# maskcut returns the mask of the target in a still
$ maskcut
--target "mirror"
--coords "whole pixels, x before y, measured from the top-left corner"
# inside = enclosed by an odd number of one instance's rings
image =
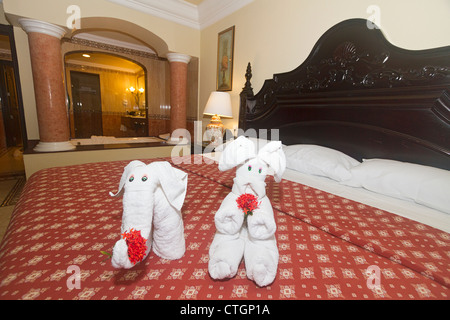
[[[76,51],[65,54],[65,71],[71,130],[71,138],[90,138],[94,136],[137,137],[148,136],[148,118],[146,68],[135,62],[113,54],[100,52]]]

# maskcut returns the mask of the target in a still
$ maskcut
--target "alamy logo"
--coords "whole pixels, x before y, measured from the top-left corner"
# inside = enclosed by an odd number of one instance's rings
[[[367,7],[366,12],[370,15],[367,20],[367,28],[372,30],[373,29],[377,29],[381,28],[381,10],[379,6],[375,5],[371,5]]]
[[[75,265],[71,265],[67,268],[66,273],[68,274],[72,274],[66,281],[67,288],[70,289],[81,289],[81,271],[79,266]]]
[[[72,29],[80,29],[81,27],[81,21],[80,23],[81,15],[81,10],[79,6],[75,5],[69,5],[71,6],[67,7],[66,13],[71,15],[66,19],[66,24],[67,28]]]
[[[368,267],[366,271],[366,275],[368,276],[366,284],[367,284],[368,289],[372,290],[381,288],[381,271],[379,267],[375,265],[372,265]]]

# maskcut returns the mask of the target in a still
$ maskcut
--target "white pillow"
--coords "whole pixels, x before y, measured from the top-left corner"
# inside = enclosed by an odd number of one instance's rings
[[[415,201],[417,203],[439,210],[443,212],[450,213],[450,171],[426,166],[392,160],[380,159],[363,160],[362,164],[351,169],[352,177],[350,180],[342,182],[342,184],[355,187],[362,187],[369,190],[386,195],[402,199]]]
[[[337,181],[344,181],[351,178],[350,168],[360,164],[357,160],[339,151],[325,147],[314,145],[301,144],[282,147],[285,153],[287,164],[287,168],[295,170],[303,173],[327,177]]]

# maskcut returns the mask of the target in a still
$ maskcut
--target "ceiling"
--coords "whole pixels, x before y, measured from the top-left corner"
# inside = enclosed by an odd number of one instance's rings
[[[106,69],[119,71],[123,72],[136,73],[143,71],[143,69],[138,65],[128,60],[119,57],[114,55],[106,54],[98,52],[89,52],[90,57],[83,57],[84,52],[76,52],[65,55],[65,63],[76,64],[82,66],[90,67],[94,67]]]
[[[202,3],[203,2],[205,1],[203,0],[185,0],[185,1],[190,3],[194,5],[198,5]]]
[[[214,23],[255,0],[107,0],[154,16],[155,16],[197,29],[202,29]],[[74,35],[74,37],[133,49],[152,53],[156,53],[154,51],[138,39],[126,34],[104,30],[92,31]],[[98,55],[93,55],[89,58],[82,57],[80,52],[69,57],[71,63],[83,64],[94,66],[110,66],[114,69],[124,69],[121,71],[137,72],[138,66],[122,59],[120,60],[116,59],[112,56]]]
[[[108,0],[108,1],[130,8],[155,16],[181,24],[196,29],[203,29],[211,25],[254,1],[255,0]]]

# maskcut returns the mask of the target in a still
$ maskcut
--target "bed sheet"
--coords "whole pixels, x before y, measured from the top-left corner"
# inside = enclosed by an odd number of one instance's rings
[[[119,239],[122,208],[122,198],[111,198],[108,193],[116,190],[124,167],[129,161],[97,163],[41,170],[30,178],[13,213],[12,219],[0,248],[0,299],[160,299],[164,300],[205,299],[442,299],[449,299],[450,237],[447,233],[393,214],[284,179],[279,185],[269,178],[267,182],[267,192],[272,201],[277,223],[276,237],[280,254],[277,277],[269,287],[260,288],[246,277],[244,261],[235,278],[224,281],[213,281],[208,274],[208,250],[215,233],[214,214],[230,190],[234,174],[233,170],[221,174],[215,164],[205,164],[199,156],[192,156],[189,163],[171,163],[189,174],[187,196],[182,210],[185,229],[186,252],[183,258],[173,261],[158,258],[152,251],[144,262],[129,270],[116,270],[100,251],[111,252],[115,242]],[[73,277],[78,272],[80,276],[79,287]],[[161,159],[141,160],[147,163]]]
[[[287,169],[283,175],[283,179],[292,181],[342,197],[393,213],[400,216],[413,220],[443,231],[450,233],[450,215],[444,212],[436,210],[432,208],[421,205],[412,201],[394,198],[367,190],[363,188],[357,188],[344,185],[336,181],[326,177],[312,175],[289,169]],[[219,162],[221,152],[205,153],[202,157]]]

